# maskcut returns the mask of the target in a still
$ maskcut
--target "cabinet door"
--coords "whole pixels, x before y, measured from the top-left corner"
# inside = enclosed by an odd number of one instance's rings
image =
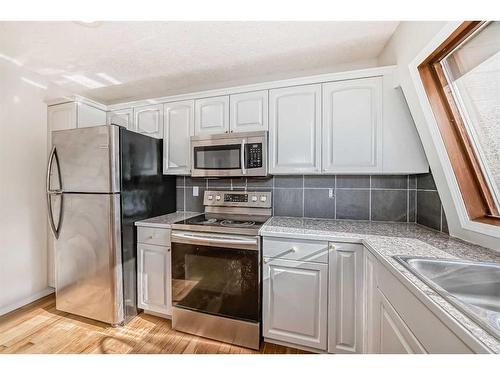
[[[171,256],[170,247],[157,246],[138,243],[138,275],[137,279],[138,287],[138,307],[147,310],[159,313],[171,315]]]
[[[277,259],[264,258],[263,277],[263,336],[268,338],[310,347],[325,350],[327,345],[327,286],[328,268],[327,264],[283,260]]]
[[[324,172],[331,173],[353,172],[362,173],[382,171],[382,77],[376,77],[368,78],[342,81],[323,84],[323,156],[322,163]]]
[[[107,118],[106,113],[104,110],[88,105],[84,103],[78,103],[77,112],[77,127],[80,128],[98,126],[107,124]]]
[[[375,327],[374,316],[374,304],[377,285],[376,274],[376,260],[372,254],[365,248],[363,252],[363,323],[365,335],[363,339],[363,353],[368,354],[372,354],[376,353],[374,338]]]
[[[134,120],[133,111],[130,107],[129,109],[118,110],[107,113],[107,123],[121,126],[129,130],[134,131]]]
[[[60,130],[73,129],[77,127],[77,104],[73,102],[49,106],[48,106],[47,110],[48,120],[47,118],[49,131],[55,131]]]
[[[191,163],[190,138],[194,133],[194,100],[165,104],[164,109],[164,140],[163,145],[164,149],[163,174],[190,174],[191,168]]]
[[[195,101],[195,135],[217,134],[229,132],[229,96],[219,96],[221,97],[216,97],[200,99]]]
[[[156,138],[162,138],[163,134],[163,105],[157,104],[159,105],[153,105],[136,108],[134,108],[134,129],[139,133],[147,135]]]
[[[375,292],[374,315],[375,328],[374,345],[374,349],[376,353],[385,354],[401,354],[426,353],[426,351],[412,332],[389,302],[381,291],[377,288]]]
[[[268,130],[268,90],[259,91],[232,95],[230,97],[230,132],[237,132],[260,131]]]
[[[364,246],[360,244],[340,243],[330,243],[329,264],[329,336],[328,351],[335,353],[362,353],[363,346],[363,267],[362,267]]]
[[[285,173],[290,174],[317,173],[321,172],[321,85],[307,85],[301,86],[270,90],[270,100],[269,145],[270,173],[279,174]]]

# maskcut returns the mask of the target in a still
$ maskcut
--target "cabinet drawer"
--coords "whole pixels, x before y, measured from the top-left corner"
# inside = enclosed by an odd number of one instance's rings
[[[164,246],[170,246],[170,229],[163,228],[141,227],[137,227],[137,242],[144,244],[150,244]]]
[[[293,239],[275,238],[264,238],[263,243],[263,255],[266,257],[295,260],[323,263],[328,263],[328,242],[324,241],[317,241]]]

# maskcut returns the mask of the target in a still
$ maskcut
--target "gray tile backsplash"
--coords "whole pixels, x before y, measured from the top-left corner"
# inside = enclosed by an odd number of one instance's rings
[[[375,221],[385,221],[408,222],[408,190],[371,190],[371,218]]]
[[[315,189],[308,188],[304,188],[304,217],[310,217],[331,219],[335,219],[335,197],[329,197],[329,192],[328,188],[324,189],[314,188]]]
[[[279,216],[287,216],[300,217],[304,216],[303,205],[304,201],[303,196],[303,189],[297,189],[280,188],[278,189],[274,189],[273,194],[273,209],[274,215]]]
[[[370,180],[371,176],[361,175],[337,175],[336,178],[336,188],[370,188]]]
[[[447,221],[442,204],[433,177],[431,173],[424,174],[420,174],[416,175],[416,217],[415,221],[420,224],[442,232],[449,233]]]
[[[336,189],[336,218],[339,219],[364,220],[370,220],[370,189]]]
[[[183,177],[177,177],[177,206],[179,210],[203,211],[203,194],[206,189],[273,191],[273,215],[280,216],[309,217],[339,219],[408,222],[416,222],[447,233],[447,222],[431,173],[419,175],[386,175],[382,176],[356,175],[318,176],[313,175],[297,176],[278,176],[262,178],[230,178],[210,179]],[[198,197],[193,196],[193,186],[197,186],[199,190]]]

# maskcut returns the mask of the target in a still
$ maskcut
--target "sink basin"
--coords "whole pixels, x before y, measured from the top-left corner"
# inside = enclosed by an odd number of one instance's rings
[[[463,312],[493,335],[500,340],[500,263],[489,263],[447,259],[395,256],[394,258],[411,272],[448,301]]]

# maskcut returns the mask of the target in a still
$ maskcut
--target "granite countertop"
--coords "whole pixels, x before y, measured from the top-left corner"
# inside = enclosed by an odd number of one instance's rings
[[[155,227],[162,228],[171,228],[171,224],[183,220],[188,219],[192,217],[202,214],[198,212],[180,211],[176,212],[167,214],[135,222],[136,227],[137,226]]]
[[[387,266],[392,273],[426,298],[439,307],[446,313],[448,317],[452,317],[478,341],[494,353],[500,353],[500,342],[459,310],[444,299],[394,259],[393,255],[402,255],[500,262],[500,253],[483,247],[471,244],[413,223],[389,223],[360,221],[273,217],[266,222],[260,230],[259,235],[264,236],[339,241],[355,241],[360,242],[367,246],[380,261]]]

